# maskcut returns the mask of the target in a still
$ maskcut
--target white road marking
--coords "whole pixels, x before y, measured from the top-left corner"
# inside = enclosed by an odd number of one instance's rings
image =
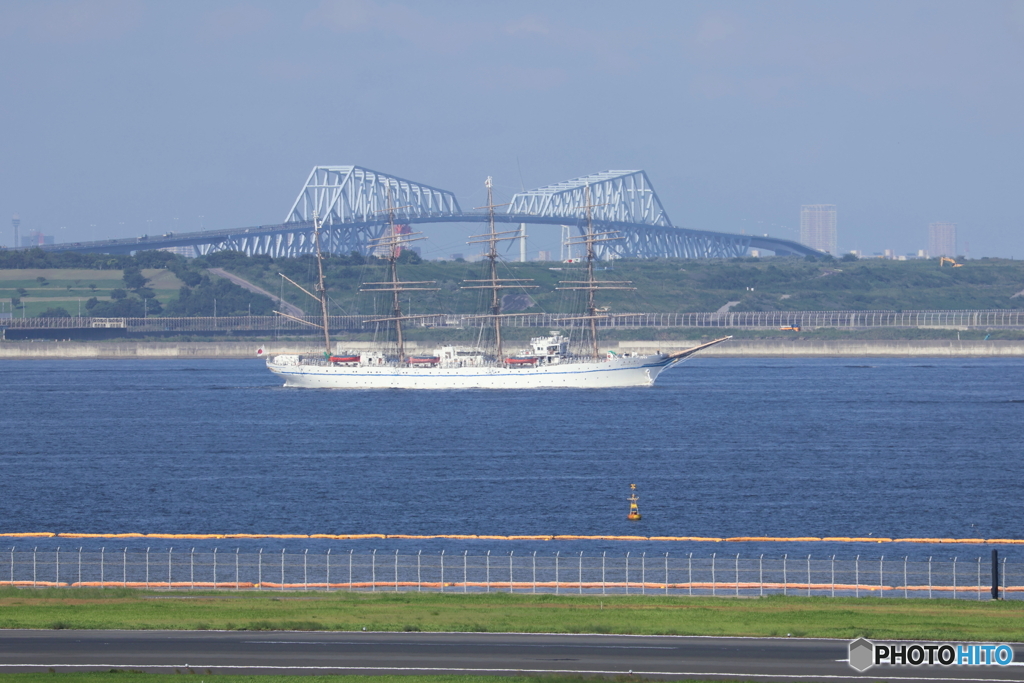
[[[151,665],[135,663],[131,664],[0,664],[4,668],[20,667],[53,668],[104,668],[219,669],[303,671],[373,671],[458,673],[497,674],[514,672],[545,674],[629,675],[630,671],[618,670],[529,669],[507,668],[488,669],[483,668],[435,667],[340,666],[320,666],[224,665],[203,664],[183,665]],[[754,679],[825,679],[878,681],[878,675],[780,674],[756,674],[741,672],[724,672],[648,671],[632,671],[633,676],[738,676]],[[971,683],[1024,683],[1024,679],[957,678],[942,677],[941,681],[953,681]],[[924,676],[912,677],[885,676],[886,680],[907,681],[933,680]]]
[[[399,645],[406,647],[411,645],[431,647],[445,646],[462,647],[462,643],[433,643],[417,642],[411,643],[407,642],[399,643],[395,641],[287,641],[258,640],[240,641],[249,644],[300,644],[323,645],[358,645],[363,646],[371,644],[388,645]],[[678,648],[671,646],[627,646],[605,645],[570,645],[520,644],[511,644],[502,643],[498,644],[488,644],[488,647],[517,647],[542,648],[570,648],[603,649],[648,650],[674,650]]]

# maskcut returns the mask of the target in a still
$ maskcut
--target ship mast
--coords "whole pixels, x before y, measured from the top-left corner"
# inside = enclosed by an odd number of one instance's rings
[[[282,273],[278,273],[278,275],[311,297],[318,300],[322,316],[321,324],[314,323],[299,317],[275,310],[273,313],[300,323],[321,329],[324,335],[325,351],[325,357],[329,358],[331,354],[331,345],[329,333],[329,323],[327,293],[322,262],[323,257],[321,249],[320,234],[323,224],[315,210],[313,216],[315,253],[318,267],[318,278],[314,288],[317,293],[312,293]]]
[[[598,314],[595,293],[600,290],[635,290],[630,281],[599,281],[595,279],[594,268],[596,257],[595,243],[619,240],[617,231],[609,231],[598,233],[594,232],[592,209],[598,206],[591,202],[590,184],[584,186],[585,198],[585,233],[577,238],[570,240],[569,244],[585,244],[587,271],[587,279],[583,281],[561,281],[560,285],[571,285],[556,288],[562,290],[581,290],[587,292],[586,315],[563,320],[588,320],[593,360],[599,360],[599,351],[597,331],[597,321],[609,317]]]
[[[412,318],[419,318],[424,316],[404,316],[401,308],[400,293],[407,291],[438,291],[437,287],[428,287],[422,286],[436,284],[436,281],[403,281],[399,278],[397,263],[403,246],[411,242],[426,239],[419,233],[399,233],[395,221],[395,211],[400,208],[393,205],[391,181],[387,183],[387,200],[388,228],[382,237],[369,240],[376,248],[385,250],[389,271],[389,280],[382,282],[366,282],[359,292],[391,292],[391,317],[369,320],[365,322],[390,322],[395,329],[398,362],[402,364],[405,360],[404,339],[401,321]]]
[[[318,271],[318,279],[315,290],[318,294],[322,316],[322,329],[324,334],[325,352],[328,359],[332,353],[329,331],[329,324],[328,307],[324,273],[322,261],[323,257],[321,249],[320,235],[322,223],[314,212],[314,241]]]
[[[397,267],[397,261],[401,248],[397,242],[392,242],[388,257],[389,263],[390,282],[393,286],[392,293],[392,316],[394,320],[398,358],[399,362],[404,361],[404,345],[402,325],[402,314],[400,298],[400,293],[402,290],[397,287],[399,281]],[[393,231],[394,224],[392,219],[390,222]]]
[[[489,261],[489,280],[464,280],[468,283],[481,283],[462,287],[464,289],[491,289],[490,313],[488,317],[492,318],[494,331],[497,357],[501,361],[503,354],[501,319],[508,316],[501,313],[501,290],[511,288],[533,288],[537,286],[524,284],[532,279],[498,279],[497,264],[499,257],[497,244],[502,241],[520,239],[522,235],[520,230],[496,231],[494,209],[501,205],[493,204],[493,179],[489,176],[484,180],[487,191],[487,204],[484,208],[488,210],[489,231],[485,234],[472,236],[468,244],[488,244],[485,256]]]

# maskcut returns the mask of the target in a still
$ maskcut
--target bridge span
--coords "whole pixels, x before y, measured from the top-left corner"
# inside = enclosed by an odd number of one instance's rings
[[[315,166],[282,223],[220,230],[140,236],[132,238],[46,245],[43,250],[121,254],[142,250],[191,247],[197,255],[227,250],[278,257],[292,257],[312,253],[313,212],[323,219],[322,249],[333,254],[371,253],[373,241],[386,233],[391,215],[397,225],[440,223],[483,222],[489,217],[485,211],[463,211],[451,192],[357,166]],[[724,233],[678,227],[671,223],[644,170],[611,170],[515,194],[503,212],[494,214],[497,222],[520,226],[525,239],[525,224],[563,226],[581,235],[585,230],[588,210],[596,230],[616,232],[622,238],[598,244],[599,259],[675,257],[682,258],[727,258],[745,256],[750,249],[771,251],[777,255],[819,255],[823,253],[793,241],[765,236]]]

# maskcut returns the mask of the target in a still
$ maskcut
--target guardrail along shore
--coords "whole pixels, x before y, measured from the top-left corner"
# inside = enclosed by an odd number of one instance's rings
[[[1003,358],[1024,357],[1024,341],[980,340],[966,341],[845,341],[781,340],[733,340],[704,350],[694,358],[730,357],[734,358],[753,357],[765,358],[782,357],[940,357]],[[179,358],[244,359],[255,358],[257,349],[263,347],[265,354],[319,352],[312,341],[285,342],[227,341],[219,342],[153,342],[119,341],[102,342],[0,341],[0,359],[172,359]],[[684,340],[626,341],[603,344],[603,350],[650,353],[657,351],[672,352],[690,348],[699,342]],[[340,351],[360,351],[374,346],[371,342],[336,341],[334,347]],[[412,353],[431,352],[438,344],[424,342],[406,342],[406,349]]]
[[[605,313],[596,325],[606,329],[689,328],[777,329],[781,327],[856,329],[886,328],[983,330],[1024,329],[1024,309],[996,309],[992,310],[843,311],[644,313]],[[310,334],[310,324],[320,325],[320,316],[305,316],[305,324],[297,320],[275,316],[100,318],[74,316],[50,318],[8,318],[0,320],[0,327],[13,330],[50,329],[122,329],[127,333],[167,333],[275,331]],[[476,314],[439,314],[420,317],[410,325],[425,328],[475,328],[491,324]],[[536,313],[513,316],[503,323],[507,327],[538,328],[566,328],[565,314]],[[368,321],[379,320],[379,316],[354,315],[350,316],[329,316],[329,326],[332,332],[369,331],[375,326]],[[568,326],[583,327],[586,321],[574,320]]]

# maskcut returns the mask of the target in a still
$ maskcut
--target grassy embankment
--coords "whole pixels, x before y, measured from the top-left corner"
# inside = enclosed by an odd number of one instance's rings
[[[700,260],[666,259],[617,261],[598,273],[599,279],[631,281],[637,290],[612,290],[601,293],[601,305],[608,305],[610,312],[713,312],[729,302],[739,302],[732,311],[871,310],[939,310],[1024,308],[1024,296],[1013,296],[1024,289],[1024,261],[989,259],[970,261],[960,268],[940,267],[936,260],[904,261],[863,260],[848,262],[811,262],[795,258]],[[485,277],[482,263],[424,262],[400,267],[405,280],[435,280],[440,291],[409,294],[414,313],[431,312],[469,313],[479,309],[480,290],[459,289],[463,280]],[[554,263],[503,264],[501,277],[531,279],[538,288],[522,291],[536,302],[524,311],[561,313],[573,309],[577,294],[556,289],[559,280],[578,280],[582,271],[577,265]],[[327,280],[335,314],[374,313],[373,297],[358,293],[360,281],[381,279],[382,265],[349,265],[343,257],[325,260]],[[302,284],[308,283],[315,271],[308,259],[277,259],[226,254],[205,258],[275,293],[281,292],[279,271]],[[295,288],[286,285],[283,296],[302,308],[316,305]],[[511,305],[515,309],[531,303],[524,299]]]
[[[868,259],[857,261],[811,262],[795,258],[762,259],[702,260],[663,259],[617,261],[598,273],[601,278],[632,281],[637,291],[608,290],[600,297],[610,312],[649,312],[672,313],[715,311],[728,302],[737,302],[732,311],[1024,309],[1024,267],[1022,260],[986,259],[967,262],[962,268],[940,267],[936,261],[887,261]],[[0,305],[10,309],[10,298],[20,295],[25,307],[14,314],[32,316],[50,307],[61,306],[74,315],[91,295],[108,302],[110,291],[124,286],[121,269],[13,269],[0,267]],[[605,331],[601,337],[609,341],[637,339],[701,341],[724,333],[751,339],[958,339],[956,330],[885,329],[848,331],[830,329],[801,331],[663,328]],[[405,306],[409,312],[467,313],[480,310],[485,291],[461,289],[464,280],[484,277],[481,264],[458,262],[424,262],[401,266],[404,279],[437,281],[438,292],[411,292]],[[189,261],[189,267],[202,274],[203,267],[222,267],[314,313],[315,302],[292,286],[281,287],[278,271],[307,286],[315,271],[309,258],[274,259],[224,252]],[[506,305],[509,312],[564,312],[578,309],[578,293],[557,289],[559,279],[578,279],[581,274],[576,265],[536,262],[503,264],[501,277],[530,279],[538,288],[511,293]],[[383,278],[382,265],[356,265],[342,256],[325,260],[332,314],[372,314],[381,307],[369,294],[358,292],[361,281]],[[146,269],[142,272],[164,306],[176,298],[182,283],[168,269]],[[474,342],[476,331],[409,326],[407,337],[412,340]],[[505,332],[507,340],[528,340],[537,330],[508,327]],[[1024,339],[1019,330],[991,331],[991,339]],[[962,331],[959,339],[983,339],[988,331]],[[369,333],[349,336],[352,340],[372,337]]]
[[[782,636],[852,638],[856,637],[1006,641],[1024,642],[1024,601],[988,602],[910,599],[768,597],[756,599],[638,596],[572,596],[491,594],[475,595],[395,593],[191,593],[144,591],[125,589],[53,589],[33,590],[0,588],[0,628],[319,630],[528,632]]]
[[[0,306],[3,312],[11,312],[11,299],[19,298],[23,307],[13,311],[16,317],[35,317],[49,308],[63,308],[73,316],[78,315],[80,306],[83,315],[90,315],[84,304],[93,296],[102,301],[111,301],[110,292],[124,287],[122,270],[68,269],[22,269],[10,270],[0,269]],[[168,269],[144,269],[141,274],[150,280],[148,286],[154,290],[158,300],[165,305],[176,296],[183,283]]]

